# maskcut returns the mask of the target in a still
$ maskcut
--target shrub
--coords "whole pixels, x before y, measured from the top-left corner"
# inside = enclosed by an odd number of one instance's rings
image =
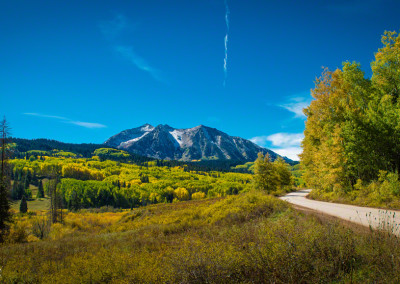
[[[192,194],[191,198],[194,200],[204,199],[206,196],[204,192],[196,192]]]

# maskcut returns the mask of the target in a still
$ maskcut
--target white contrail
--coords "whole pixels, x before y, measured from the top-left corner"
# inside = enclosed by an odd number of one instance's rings
[[[224,66],[224,80],[223,85],[225,88],[227,77],[227,69],[228,51],[228,43],[229,25],[229,15],[230,13],[228,5],[227,0],[225,0],[225,7],[226,11],[225,15],[226,29],[227,29],[226,34],[224,40],[225,49]]]

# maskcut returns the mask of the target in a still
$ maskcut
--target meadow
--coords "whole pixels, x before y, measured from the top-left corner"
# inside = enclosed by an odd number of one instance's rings
[[[16,216],[8,242],[0,246],[1,283],[291,283],[362,282],[398,283],[400,279],[400,244],[398,238],[386,233],[351,227],[343,223],[296,211],[288,204],[262,192],[252,190],[232,196],[152,205],[131,210],[124,210],[107,207],[95,209],[83,209],[78,212],[65,212],[63,223],[56,223],[49,228],[45,211]]]

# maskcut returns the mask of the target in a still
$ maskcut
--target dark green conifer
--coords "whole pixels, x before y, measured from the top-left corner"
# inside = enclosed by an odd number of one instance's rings
[[[23,194],[20,204],[20,212],[22,213],[26,213],[28,210],[27,202],[25,197]]]
[[[14,200],[18,200],[18,181],[16,180],[14,180],[12,189],[11,194],[11,198]]]
[[[38,184],[38,189],[37,198],[44,198],[44,192],[43,183],[41,179]]]
[[[8,199],[8,190],[10,185],[9,178],[8,173],[9,175],[8,159],[10,156],[9,144],[8,140],[9,134],[9,127],[5,117],[4,117],[0,124],[0,242],[2,242],[8,230],[8,223],[11,219],[10,207]]]

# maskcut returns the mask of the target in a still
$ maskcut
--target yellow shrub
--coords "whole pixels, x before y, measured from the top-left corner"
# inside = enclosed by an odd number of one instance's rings
[[[178,188],[174,190],[174,194],[177,199],[181,201],[188,200],[189,198],[189,192],[184,188]]]
[[[195,200],[204,199],[206,195],[205,194],[204,192],[196,192],[192,194],[192,199]]]

